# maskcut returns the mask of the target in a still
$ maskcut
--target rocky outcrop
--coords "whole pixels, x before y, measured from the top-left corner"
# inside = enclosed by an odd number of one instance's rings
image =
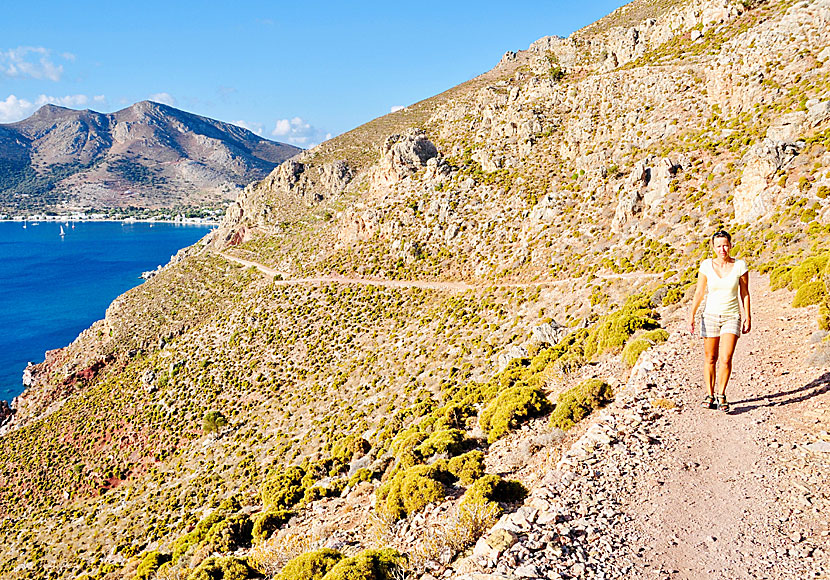
[[[370,179],[371,187],[375,189],[389,188],[406,178],[411,176],[417,171],[426,167],[429,160],[438,157],[438,151],[434,144],[428,139],[422,130],[411,130],[401,135],[392,135],[387,138],[382,148],[380,160],[371,173]]]
[[[733,192],[733,204],[735,212],[735,219],[743,224],[757,220],[773,211],[783,188],[773,182],[773,178],[778,171],[786,167],[795,157],[803,147],[803,143],[794,143],[778,142],[766,138],[762,143],[751,148],[744,158],[744,169],[740,183]]]

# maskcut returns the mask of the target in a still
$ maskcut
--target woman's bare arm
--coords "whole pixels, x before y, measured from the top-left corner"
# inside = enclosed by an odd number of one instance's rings
[[[695,330],[695,314],[705,296],[707,284],[707,279],[705,275],[699,272],[697,285],[688,317],[687,324],[690,333],[694,334]]]
[[[744,319],[742,325],[742,333],[748,333],[751,329],[751,306],[749,286],[749,273],[747,272],[742,275],[739,279],[739,293],[743,305],[744,315]]]

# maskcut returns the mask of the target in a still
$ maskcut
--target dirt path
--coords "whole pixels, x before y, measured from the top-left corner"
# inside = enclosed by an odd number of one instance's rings
[[[552,286],[580,280],[582,277],[567,278],[529,282],[488,283],[482,284],[471,284],[461,281],[441,281],[399,280],[358,278],[339,276],[329,276],[294,278],[288,273],[271,268],[257,262],[240,258],[224,252],[218,252],[221,256],[230,261],[248,267],[254,267],[267,276],[280,277],[274,284],[281,285],[292,285],[308,283],[329,283],[352,284],[379,286],[395,288],[419,288],[449,291],[465,291],[473,288],[494,286],[509,287],[532,287],[545,285]],[[662,274],[625,273],[623,274],[599,274],[597,278],[610,279],[656,278]]]
[[[830,495],[827,467],[830,453],[812,453],[803,446],[827,434],[830,405],[830,372],[806,365],[814,345],[808,344],[812,332],[816,330],[814,309],[791,309],[788,291],[770,292],[765,279],[753,278],[753,331],[740,339],[735,357],[735,369],[727,394],[733,405],[729,415],[699,407],[703,343],[686,335],[675,337],[676,351],[666,356],[663,378],[673,383],[684,406],[683,412],[668,416],[659,429],[660,449],[653,459],[662,469],[637,477],[622,509],[631,515],[641,538],[640,559],[634,568],[664,570],[669,578],[805,578],[801,564],[807,562],[813,547],[828,544],[827,500]],[[812,409],[814,417],[826,417],[824,421],[805,423]],[[675,332],[682,328],[680,316],[669,327]]]

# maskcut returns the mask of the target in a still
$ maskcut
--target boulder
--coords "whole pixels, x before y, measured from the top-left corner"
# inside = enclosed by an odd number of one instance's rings
[[[425,166],[429,160],[438,156],[437,148],[426,136],[422,130],[412,129],[401,135],[392,135],[387,138],[382,149],[380,160],[372,172],[371,180],[373,187],[389,187],[410,176]]]
[[[733,202],[736,222],[747,223],[758,219],[773,211],[777,201],[777,196],[781,191],[780,187],[772,182],[776,172],[790,163],[803,147],[803,142],[796,143],[778,142],[766,138],[762,143],[750,149],[744,159],[744,170],[741,177],[741,182],[735,189],[733,193]]]
[[[568,332],[567,328],[558,324],[555,320],[550,323],[545,323],[531,328],[532,337],[535,342],[546,343],[553,345],[557,344]]]
[[[503,371],[510,363],[513,359],[528,357],[528,350],[523,346],[514,345],[504,352],[499,355],[497,361],[499,372]]]

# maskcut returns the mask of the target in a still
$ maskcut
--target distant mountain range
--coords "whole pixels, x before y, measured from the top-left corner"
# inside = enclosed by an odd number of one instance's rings
[[[185,205],[211,204],[233,199],[241,187],[265,176],[280,163],[301,151],[298,147],[265,139],[241,127],[196,115],[159,103],[143,101],[114,113],[104,114],[89,110],[78,111],[53,105],[45,105],[27,119],[11,124],[0,124],[0,212],[26,212],[48,210],[64,211],[85,208],[164,208]]]

